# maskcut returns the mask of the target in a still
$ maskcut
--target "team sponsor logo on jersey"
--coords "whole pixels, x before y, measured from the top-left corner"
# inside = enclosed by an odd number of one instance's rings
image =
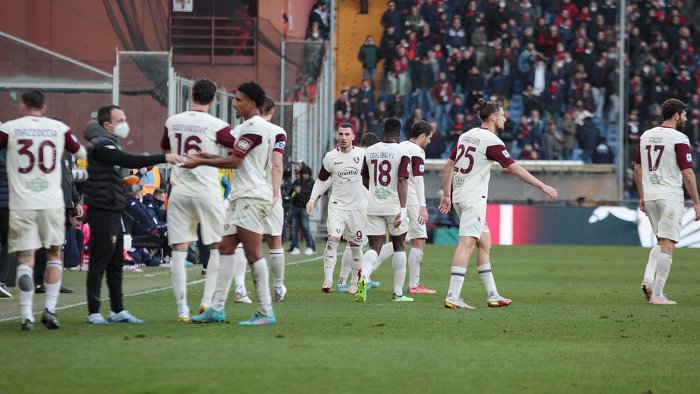
[[[33,179],[32,179],[27,182],[26,183],[26,188],[34,192],[38,192],[47,190],[49,186],[49,182],[47,180],[37,177]]]
[[[345,167],[337,172],[338,176],[343,179],[347,179],[345,180],[351,179],[357,176],[359,173],[358,169],[351,167]]]
[[[243,151],[247,151],[250,147],[252,143],[249,139],[245,138],[240,138],[236,145],[236,147],[239,149]]]
[[[385,189],[376,189],[374,192],[374,197],[378,200],[386,200],[390,195],[390,194],[389,190]]]
[[[692,161],[692,157],[691,153],[687,153],[686,157],[687,161],[687,162],[692,163],[693,159]]]
[[[502,152],[503,156],[507,158],[510,158],[510,156],[507,150],[504,149]]]

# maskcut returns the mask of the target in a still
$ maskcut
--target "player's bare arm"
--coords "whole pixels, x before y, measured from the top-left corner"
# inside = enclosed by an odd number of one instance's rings
[[[451,203],[452,181],[453,173],[454,171],[455,161],[450,158],[446,162],[443,171],[443,195],[440,202],[439,211],[444,214],[448,214],[451,209]]]
[[[408,178],[399,177],[397,180],[397,190],[399,199],[400,207],[400,212],[395,216],[394,223],[394,227],[397,228],[400,226],[402,221],[406,221],[408,220],[406,208],[406,204],[408,188]]]
[[[638,191],[639,197],[639,206],[640,210],[646,214],[646,208],[644,202],[644,197],[642,178],[642,169],[640,164],[635,163],[634,168],[634,172],[635,184]]]
[[[557,190],[550,186],[545,184],[530,173],[525,169],[516,163],[513,163],[507,167],[508,171],[515,175],[523,181],[540,190],[544,193],[550,196],[551,199],[553,200],[557,199],[558,195]]]
[[[695,221],[700,221],[700,200],[698,194],[696,182],[695,175],[692,168],[688,168],[681,171],[683,182],[693,202],[693,206],[695,211]]]
[[[243,161],[241,157],[234,155],[227,156],[225,157],[207,154],[200,152],[196,154],[188,157],[186,162],[181,166],[185,168],[195,168],[201,165],[206,165],[219,168],[234,169],[239,167]]]
[[[273,191],[272,207],[275,205],[280,196],[281,190],[281,185],[283,169],[283,153],[275,151],[274,150],[272,158],[271,179],[272,183]]]
[[[311,216],[320,198],[330,187],[332,183],[330,179],[322,180],[317,178],[314,184],[311,195],[310,199],[306,206],[306,211],[309,216]]]

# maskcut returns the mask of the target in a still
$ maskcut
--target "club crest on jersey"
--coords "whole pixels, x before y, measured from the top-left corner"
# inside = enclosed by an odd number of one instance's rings
[[[353,157],[353,161],[356,163],[359,163],[360,159],[359,157]]]
[[[240,138],[235,147],[243,151],[247,151],[250,147],[252,143],[249,139],[245,138]]]

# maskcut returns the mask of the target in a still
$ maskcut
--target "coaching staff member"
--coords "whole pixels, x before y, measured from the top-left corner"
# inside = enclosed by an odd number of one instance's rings
[[[140,168],[166,162],[172,164],[180,163],[181,159],[177,154],[137,156],[122,152],[118,144],[118,138],[126,138],[130,132],[123,110],[119,106],[112,105],[99,108],[96,122],[88,123],[83,135],[88,142],[88,179],[84,187],[84,201],[88,207],[87,220],[91,230],[90,247],[91,251],[87,281],[88,324],[127,323],[143,323],[123,309],[122,296],[123,252],[123,239],[124,229],[121,216],[126,204],[125,188],[122,183],[121,168]],[[110,297],[111,313],[106,321],[99,312],[102,278],[105,270]]]

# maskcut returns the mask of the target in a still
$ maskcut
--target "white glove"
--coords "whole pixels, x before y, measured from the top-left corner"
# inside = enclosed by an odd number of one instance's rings
[[[401,225],[408,225],[409,223],[409,218],[407,212],[407,208],[403,207],[405,208],[400,208],[400,217]]]

